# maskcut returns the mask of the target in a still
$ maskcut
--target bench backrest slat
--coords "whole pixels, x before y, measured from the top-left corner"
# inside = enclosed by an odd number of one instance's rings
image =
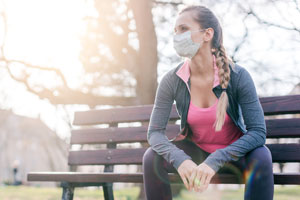
[[[110,164],[141,164],[142,159],[143,155],[146,150],[146,148],[137,148],[135,149],[115,149],[107,150],[109,149],[101,150],[90,150],[74,151],[70,151],[69,154],[69,165],[89,165]]]
[[[262,105],[264,112],[265,115],[269,115],[288,114],[295,114],[300,113],[300,95],[287,95],[285,96],[280,96],[266,97],[260,98],[260,101]]]
[[[73,120],[73,125],[93,125],[102,124],[117,123],[128,122],[145,121],[149,121],[153,105],[145,105],[143,106],[130,106],[119,108],[104,109],[98,110],[80,111],[75,113],[74,122]],[[178,114],[177,114],[175,106],[173,106],[172,109],[170,116],[170,119],[178,119]]]
[[[72,131],[71,144],[101,144],[111,142],[121,143],[136,142],[146,142],[147,140],[146,136],[147,137],[146,133],[147,133],[148,126],[144,125],[140,127],[133,127],[111,128],[93,128],[74,130]],[[166,129],[166,135],[170,138],[175,137],[179,131],[180,129],[179,125],[173,124],[172,125],[168,125]]]
[[[266,121],[267,133],[267,138],[300,138],[300,118],[293,118],[289,119],[274,119],[264,120]]]
[[[143,142],[147,142],[147,132],[148,126],[145,125],[140,127],[125,127],[117,128],[113,127],[105,128],[90,128],[75,130],[72,131],[71,144],[101,144],[113,142],[118,143]],[[266,120],[267,132],[267,138],[300,138],[300,118],[296,118],[294,119],[270,119]],[[180,129],[180,126],[175,124],[169,124],[166,129],[166,134],[168,138],[172,138],[176,136]]]
[[[73,125],[93,125],[111,123],[133,122],[140,121],[149,121],[153,106],[154,105],[146,105],[142,106],[129,106],[120,108],[116,108],[96,110],[82,111],[76,112],[74,118]],[[265,97],[259,98],[263,108],[265,115],[286,114],[291,114],[300,113],[300,95],[289,95],[287,96]],[[170,116],[170,120],[179,119],[179,117],[176,111],[175,104],[173,104],[172,109]]]
[[[266,145],[270,150],[272,154],[273,163],[274,162],[300,162],[300,144],[298,143],[291,143],[287,144],[266,144]]]

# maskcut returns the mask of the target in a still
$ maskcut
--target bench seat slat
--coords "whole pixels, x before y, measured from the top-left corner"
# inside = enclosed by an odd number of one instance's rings
[[[52,173],[46,172],[47,173],[39,172],[33,172],[28,174],[28,181],[50,181],[63,182],[82,183],[86,182],[90,183],[109,182],[121,182],[142,183],[143,181],[143,174],[141,173],[91,173],[69,172],[50,172]],[[300,184],[300,173],[274,173],[274,180],[275,184]],[[227,184],[232,184],[237,183],[244,184],[242,178],[240,179],[234,175],[230,174],[217,174],[212,178],[211,183],[214,184],[220,183]],[[170,182],[175,183],[183,183],[179,175],[174,173],[169,173],[169,178]]]
[[[88,165],[111,164],[142,164],[142,159],[147,147],[146,148],[124,149],[115,149],[107,150],[109,149],[101,150],[90,150],[70,151],[69,158],[69,165]],[[273,162],[300,162],[300,144],[296,143],[292,144],[265,144],[270,150],[272,154]]]

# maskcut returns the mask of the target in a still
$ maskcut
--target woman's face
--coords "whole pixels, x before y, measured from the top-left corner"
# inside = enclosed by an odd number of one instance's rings
[[[197,31],[195,30],[203,30],[203,29],[199,23],[194,20],[193,15],[194,14],[193,11],[186,11],[179,15],[176,20],[174,30],[174,34],[180,34],[187,31],[195,31],[197,32],[192,32],[191,35],[193,41],[197,43],[201,43],[203,40],[203,45],[208,46],[206,47],[210,48],[210,42],[212,39],[214,34],[214,30],[212,28],[208,28],[204,30],[206,31]]]

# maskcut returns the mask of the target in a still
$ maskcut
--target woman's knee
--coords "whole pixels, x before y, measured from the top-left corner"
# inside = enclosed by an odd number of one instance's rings
[[[143,165],[146,165],[153,162],[155,155],[156,151],[155,153],[151,147],[148,147],[143,155],[143,161],[142,159]]]
[[[158,167],[162,167],[163,165],[163,161],[162,157],[155,152],[151,147],[148,147],[145,152],[143,156],[142,164],[144,169],[150,169],[150,168],[152,169],[156,167],[156,168]]]
[[[251,165],[251,167],[254,167],[254,165],[257,167],[262,168],[265,170],[272,170],[272,156],[270,151],[267,146],[263,145],[264,146],[258,147],[249,152],[247,158],[248,165]]]

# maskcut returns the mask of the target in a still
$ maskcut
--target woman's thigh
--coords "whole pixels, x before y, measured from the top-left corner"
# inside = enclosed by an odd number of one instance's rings
[[[218,172],[219,173],[229,173],[239,175],[242,177],[247,178],[247,176],[250,176],[253,172],[259,168],[261,169],[265,169],[269,171],[271,170],[272,172],[272,158],[271,153],[267,146],[263,145],[263,146],[258,147],[250,151],[243,157],[242,157],[237,161],[232,161],[225,164]]]

